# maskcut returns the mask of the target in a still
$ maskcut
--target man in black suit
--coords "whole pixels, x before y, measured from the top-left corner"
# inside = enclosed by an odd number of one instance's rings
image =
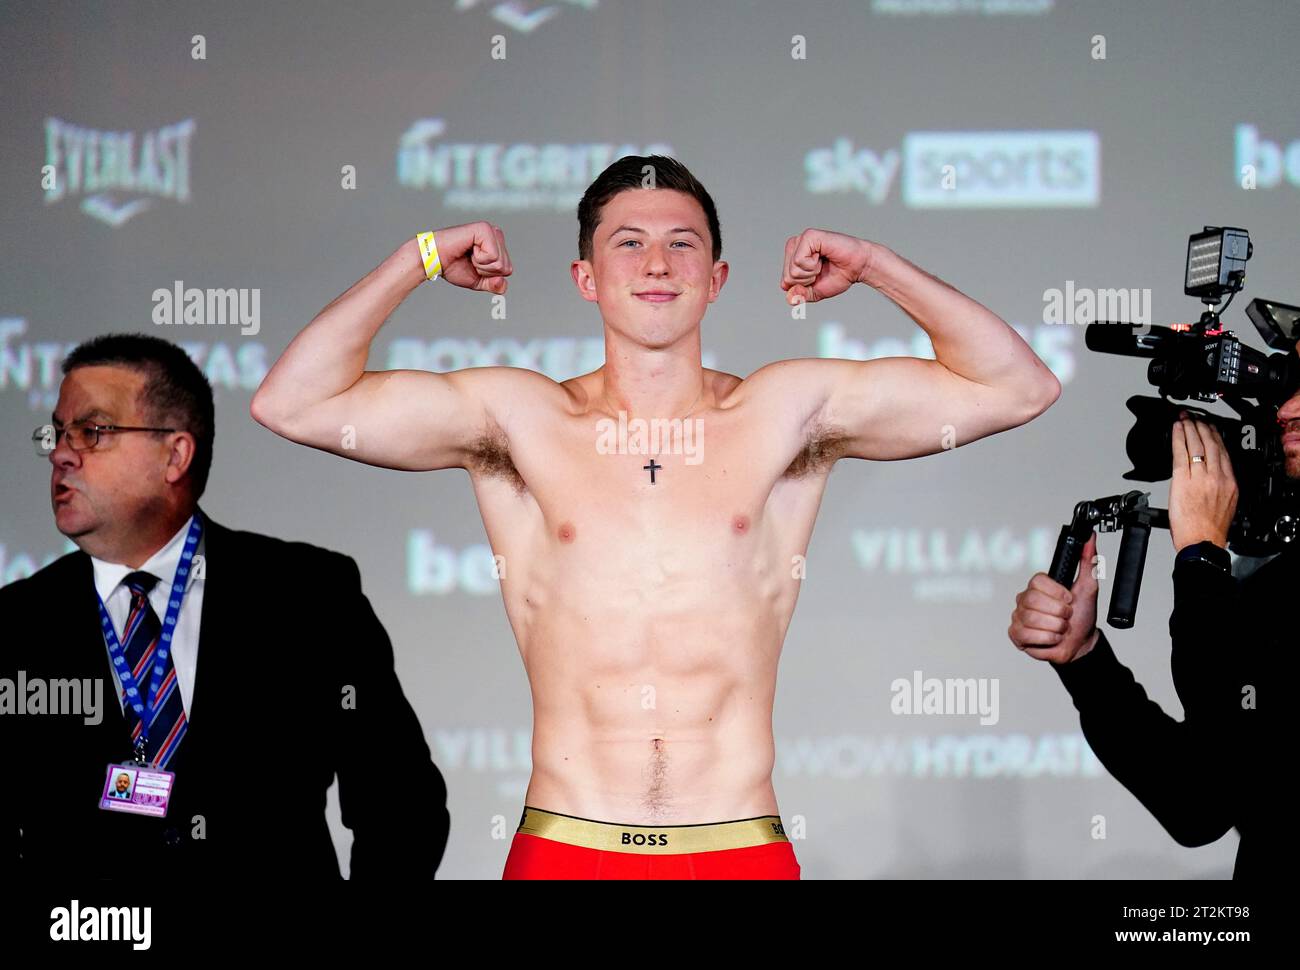
[[[449,825],[445,786],[394,672],[392,645],[363,592],[354,560],[323,548],[226,528],[197,506],[208,478],[214,433],[213,391],[183,350],[155,337],[111,334],[82,344],[67,357],[54,422],[33,436],[52,464],[51,495],[57,528],[80,547],[28,578],[0,589],[0,677],[26,684],[101,680],[103,708],[96,717],[28,713],[0,715],[0,750],[40,766],[39,797],[0,801],[0,867],[38,876],[120,877],[123,847],[130,848],[131,871],[150,878],[338,879],[340,871],[325,817],[326,793],[337,775],[343,823],[353,831],[350,877],[432,879],[443,854]],[[145,761],[176,775],[164,819],[99,809],[109,765],[132,764],[138,750]],[[237,793],[228,791],[232,770],[243,778]]]

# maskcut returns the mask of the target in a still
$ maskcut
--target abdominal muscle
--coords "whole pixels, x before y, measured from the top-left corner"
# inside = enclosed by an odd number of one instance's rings
[[[525,578],[526,590],[503,588],[530,682],[534,707],[533,770],[525,802],[533,808],[602,821],[649,825],[696,824],[779,814],[771,781],[774,758],[772,714],[778,657],[794,597],[775,595],[776,585],[722,569],[679,576],[628,576],[607,564],[584,577],[551,570],[549,576]]]

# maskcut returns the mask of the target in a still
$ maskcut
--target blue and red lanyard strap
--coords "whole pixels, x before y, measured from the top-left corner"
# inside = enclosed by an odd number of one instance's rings
[[[139,686],[101,597],[96,593],[103,634],[114,667],[132,709],[141,722],[141,730],[135,745],[135,759],[143,764],[143,753],[148,740],[148,726],[152,719],[182,601],[187,588],[192,559],[202,532],[201,514],[196,510],[186,537],[171,588],[168,604],[152,669],[148,695],[142,698]]]

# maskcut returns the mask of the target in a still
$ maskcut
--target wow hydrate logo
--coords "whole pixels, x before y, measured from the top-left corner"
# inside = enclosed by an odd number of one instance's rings
[[[193,118],[138,135],[129,131],[104,131],[72,125],[54,117],[45,120],[46,158],[42,171],[42,185],[47,206],[67,198],[82,197],[81,211],[115,228],[152,206],[155,199],[166,199],[184,203],[190,200],[190,140],[196,127]]]
[[[1092,131],[1023,131],[1019,132],[913,132],[906,135],[901,149],[890,148],[882,152],[858,147],[848,138],[838,138],[831,147],[811,150],[805,157],[806,189],[815,194],[862,193],[872,205],[883,204],[899,181],[904,204],[912,208],[1029,208],[1096,207],[1099,203],[1101,174],[1099,137]]]
[[[450,208],[523,210],[536,209],[568,210],[576,207],[587,187],[610,163],[626,155],[673,154],[672,146],[664,144],[639,145],[606,143],[546,144],[518,142],[512,144],[443,142],[447,127],[443,118],[418,119],[401,137],[397,155],[397,177],[401,186],[442,192],[442,205]]]

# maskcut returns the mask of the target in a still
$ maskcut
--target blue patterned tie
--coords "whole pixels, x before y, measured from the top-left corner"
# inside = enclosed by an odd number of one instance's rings
[[[140,570],[128,575],[124,581],[132,596],[131,609],[121,638],[126,659],[132,670],[142,697],[146,697],[157,669],[162,678],[148,731],[149,740],[146,754],[157,768],[164,768],[174,755],[186,731],[187,725],[171,650],[160,642],[161,623],[147,596],[158,581],[157,577]],[[128,703],[124,711],[132,727],[132,749],[144,724]],[[144,700],[147,717],[149,704]]]

